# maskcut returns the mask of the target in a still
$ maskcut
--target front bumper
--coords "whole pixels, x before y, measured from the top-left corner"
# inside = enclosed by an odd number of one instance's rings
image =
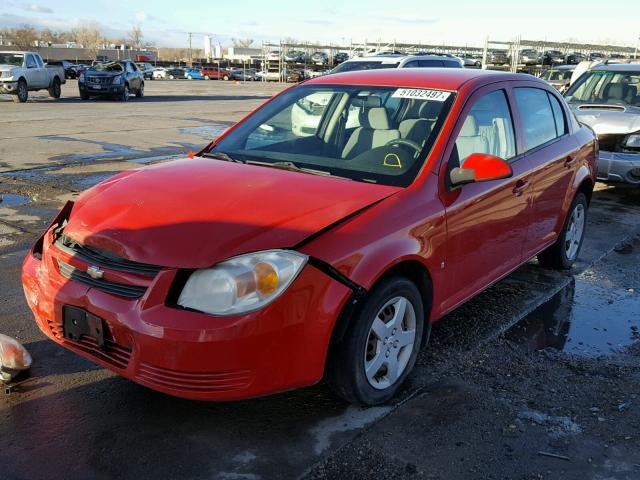
[[[18,82],[16,81],[4,81],[0,82],[0,93],[8,94],[12,94],[16,92],[17,90],[17,86]]]
[[[599,155],[597,179],[602,181],[623,182],[640,185],[640,176],[632,171],[640,173],[640,153],[627,153],[609,152],[601,150]]]
[[[32,249],[23,263],[22,280],[27,302],[34,314],[38,326],[49,338],[68,349],[144,386],[175,396],[201,400],[232,400],[258,396],[314,384],[322,378],[328,346],[335,321],[351,294],[351,290],[310,265],[306,266],[295,281],[281,297],[260,311],[234,317],[218,317],[166,306],[165,300],[177,273],[171,269],[162,269],[150,283],[144,295],[136,299],[126,299],[63,277],[58,266],[58,259],[85,270],[81,260],[68,255],[52,244],[52,234],[50,230],[44,236],[40,258]],[[84,336],[77,343],[64,338],[62,322],[62,309],[64,305],[79,307],[101,318],[105,332],[105,345],[101,348],[94,339]]]
[[[115,95],[122,94],[124,90],[124,84],[115,85],[111,85],[107,84],[103,85],[93,85],[85,83],[79,83],[79,90],[81,94],[85,94],[93,96],[106,95]]]

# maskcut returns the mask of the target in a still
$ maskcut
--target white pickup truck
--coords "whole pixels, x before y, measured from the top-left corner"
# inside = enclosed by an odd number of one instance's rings
[[[13,101],[23,103],[27,101],[29,91],[37,91],[46,88],[52,98],[59,98],[61,93],[61,85],[65,83],[64,69],[59,66],[46,66],[38,53],[22,51],[0,51],[0,93],[15,95]]]

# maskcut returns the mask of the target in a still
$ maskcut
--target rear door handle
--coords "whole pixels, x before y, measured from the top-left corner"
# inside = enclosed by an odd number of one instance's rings
[[[525,190],[529,187],[529,182],[526,180],[518,180],[512,191],[516,197],[518,197],[522,195]]]
[[[569,168],[574,165],[578,157],[571,155],[565,159],[564,166],[568,168]]]

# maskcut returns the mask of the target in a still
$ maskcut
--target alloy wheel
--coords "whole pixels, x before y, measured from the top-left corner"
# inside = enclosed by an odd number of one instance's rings
[[[370,385],[374,388],[380,390],[386,389],[395,383],[405,370],[410,359],[416,340],[416,315],[414,307],[407,298],[400,296],[387,301],[376,315],[369,332],[364,354],[364,363],[365,375]]]
[[[568,260],[571,261],[575,260],[579,249],[584,231],[585,223],[585,210],[582,204],[578,203],[572,212],[565,237],[565,253]]]

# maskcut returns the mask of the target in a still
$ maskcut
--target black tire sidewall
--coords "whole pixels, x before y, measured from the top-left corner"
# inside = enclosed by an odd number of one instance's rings
[[[18,81],[18,87],[17,95],[16,95],[20,103],[25,103],[28,99],[28,87],[25,81],[21,79],[21,80]],[[21,95],[20,91],[24,91],[24,95]]]
[[[357,314],[352,320],[351,325],[346,334],[342,345],[345,362],[342,367],[346,369],[354,398],[358,403],[369,405],[384,403],[394,396],[412,370],[420,350],[424,327],[424,308],[420,292],[412,282],[402,277],[393,277],[383,281],[370,291]],[[414,308],[416,316],[416,339],[410,360],[398,380],[391,386],[383,390],[375,389],[367,380],[364,368],[364,354],[371,326],[377,314],[384,304],[395,296],[403,296],[411,302]]]

